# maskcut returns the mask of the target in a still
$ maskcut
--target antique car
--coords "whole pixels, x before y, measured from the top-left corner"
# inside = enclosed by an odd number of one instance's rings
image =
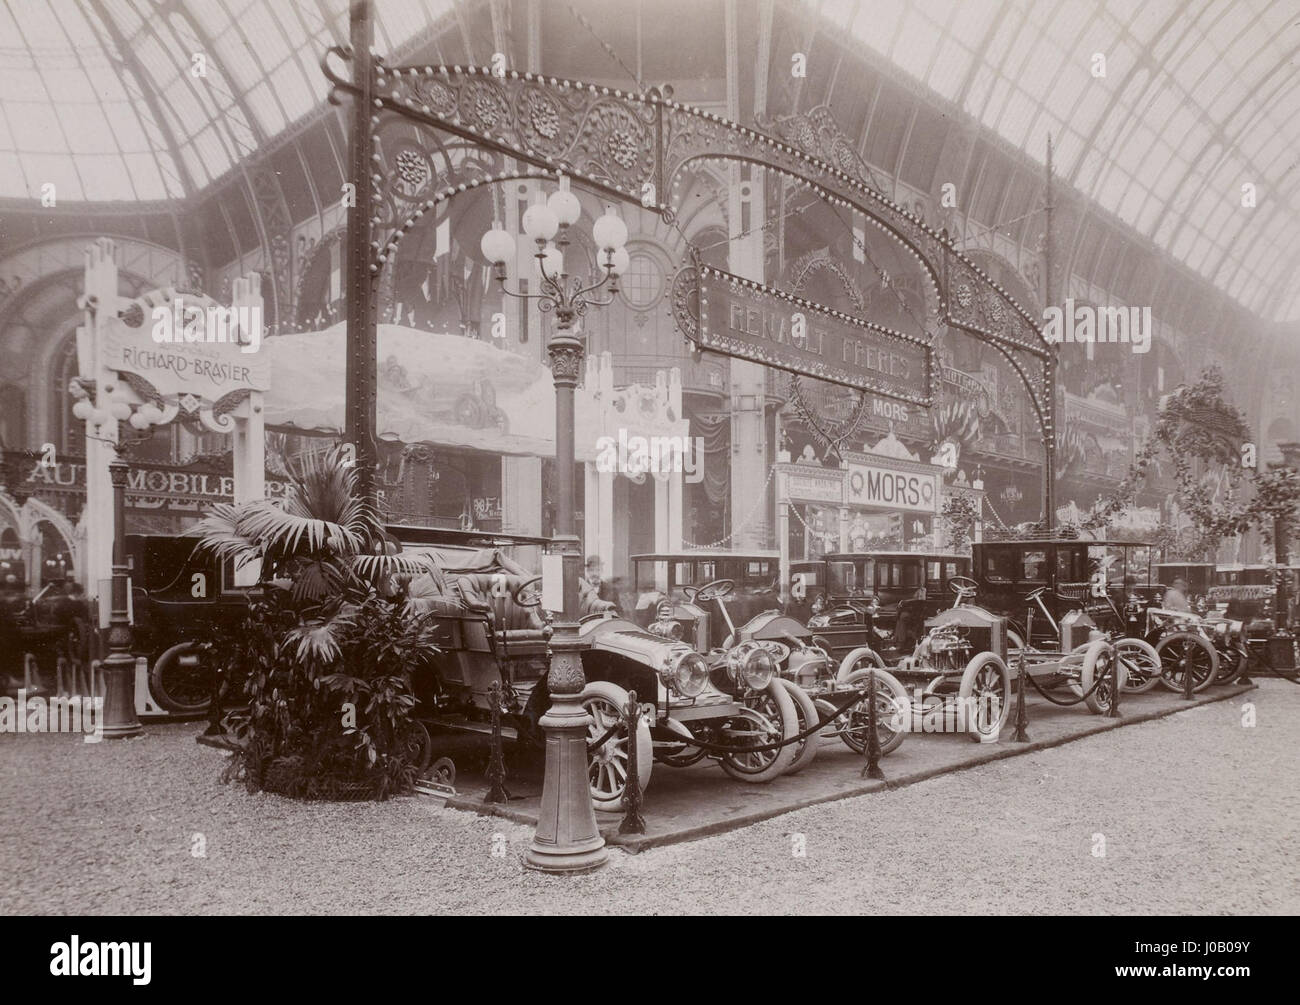
[[[705,603],[696,603],[695,593],[701,586],[719,580],[730,580],[736,585],[730,603],[732,616],[740,622],[759,612],[780,607],[779,574],[779,557],[776,551],[735,552],[712,550],[697,550],[632,556],[636,599],[633,619],[643,627],[655,620],[659,603],[666,599],[674,603],[674,617],[682,624],[684,638],[702,652],[723,646],[730,629],[716,618]]]
[[[952,592],[948,586],[954,579],[967,577],[971,560],[965,556],[943,553],[880,552],[872,553],[831,553],[824,559],[824,585],[808,625],[827,641],[831,655],[839,660],[858,647],[871,646],[888,664],[910,654],[925,632],[925,620],[949,605]]]
[[[1205,613],[1210,590],[1214,584],[1215,565],[1211,563],[1173,562],[1154,563],[1151,568],[1152,582],[1166,588],[1172,586],[1177,579],[1183,579],[1187,584],[1187,597],[1193,608],[1200,613]]]
[[[46,585],[33,598],[20,588],[6,590],[0,597],[0,693],[16,697],[20,687],[31,693],[70,686],[70,680],[60,678],[60,674],[71,660],[88,664],[93,645],[92,614],[84,597],[72,594],[61,580]]]
[[[1007,685],[1023,670],[1040,690],[1066,688],[1082,699],[1093,714],[1105,714],[1111,708],[1115,677],[1124,688],[1126,677],[1126,664],[1117,657],[1116,647],[1096,625],[1086,610],[1073,609],[1067,612],[1059,621],[1048,617],[1056,641],[1046,644],[1026,643],[1006,632],[1004,660],[1009,669]],[[963,604],[936,615],[931,624],[939,628],[966,624],[972,616],[979,615],[991,620],[999,617],[979,607]],[[1047,587],[1040,587],[1027,598],[1030,602],[1041,602]]]
[[[645,713],[636,735],[639,786],[647,786],[655,762],[682,767],[712,756],[733,779],[763,783],[785,772],[797,754],[794,744],[774,750],[745,750],[792,738],[799,730],[794,704],[767,651],[754,649],[713,667],[685,641],[652,632],[618,615],[608,603],[592,599],[578,626],[586,685],[580,701],[592,717],[589,774],[593,804],[600,809],[618,810],[628,778],[628,735],[621,716],[633,689]],[[406,550],[429,550],[438,560],[441,576],[430,575],[412,583],[412,605],[435,616],[443,648],[430,671],[416,677],[417,714],[430,726],[487,733],[491,730],[490,686],[500,683],[506,720],[502,737],[541,745],[539,719],[549,706],[547,647],[551,629],[540,613],[540,580],[496,548],[465,551],[415,546]],[[735,748],[728,751],[705,749],[691,740]]]
[[[1135,598],[1148,605],[1164,591],[1150,579],[1151,547],[1139,542],[1047,537],[978,542],[973,545],[973,575],[982,607],[1007,617],[1013,638],[1024,638],[1027,610],[1040,608],[1030,595],[1037,594],[1052,618],[1035,618],[1033,643],[1049,647],[1059,641],[1057,627],[1062,617],[1072,609],[1083,608],[1102,628],[1123,636],[1126,625],[1117,621],[1115,615]]]
[[[910,655],[902,658],[890,670],[904,685],[913,684],[913,696],[906,705],[904,729],[914,732],[963,732],[980,741],[996,741],[1010,711],[1012,695],[1006,618],[960,603],[928,619],[925,633]],[[866,648],[845,658],[844,667],[879,660],[879,655]]]
[[[746,658],[746,654],[758,648],[767,652],[777,666],[780,679],[788,687],[800,720],[798,733],[833,714],[843,705],[845,697],[864,685],[869,670],[879,668],[877,663],[839,665],[829,653],[825,641],[796,619],[777,610],[766,610],[737,625],[733,622],[727,601],[734,589],[734,582],[724,580],[703,585],[694,592],[697,603],[715,604],[720,620],[729,627],[725,646],[708,652],[710,666],[716,668]],[[877,729],[882,756],[893,751],[904,740],[898,713],[907,700],[906,691],[892,675],[880,668],[877,674]],[[818,737],[837,737],[858,754],[865,752],[869,717],[868,699],[864,698],[835,717]],[[649,626],[652,633],[677,636],[680,627],[666,603],[657,622]],[[818,745],[811,740],[798,743],[796,756],[788,771],[794,773],[813,761]]]

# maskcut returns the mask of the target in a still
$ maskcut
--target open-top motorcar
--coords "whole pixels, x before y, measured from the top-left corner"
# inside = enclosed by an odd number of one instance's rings
[[[728,601],[736,586],[729,579],[703,585],[695,592],[696,603],[712,606],[721,623],[727,626],[725,645],[708,651],[707,658],[712,669],[743,663],[761,650],[770,656],[795,705],[801,734],[818,721],[827,720],[829,725],[818,736],[838,737],[857,754],[865,751],[869,732],[869,698],[864,698],[835,715],[848,696],[866,685],[868,672],[877,668],[877,730],[882,755],[892,752],[904,739],[897,712],[907,700],[902,684],[875,663],[837,663],[828,651],[827,642],[795,618],[774,609],[763,611],[738,624],[733,618]],[[650,630],[658,634],[678,636],[681,628],[666,603]],[[797,755],[788,770],[794,773],[813,761],[818,746],[812,738],[797,745]]]

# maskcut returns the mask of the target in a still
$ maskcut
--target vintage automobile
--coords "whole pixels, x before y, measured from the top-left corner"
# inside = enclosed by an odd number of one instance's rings
[[[1209,591],[1214,584],[1215,565],[1211,563],[1175,562],[1154,563],[1151,568],[1152,582],[1164,587],[1171,587],[1178,578],[1187,582],[1187,596],[1194,609],[1205,614]]]
[[[749,650],[713,667],[685,641],[652,632],[618,615],[608,603],[592,599],[578,626],[586,686],[581,701],[591,715],[590,742],[596,744],[614,727],[614,735],[592,751],[589,773],[593,803],[599,809],[618,810],[626,786],[629,738],[621,716],[633,689],[645,712],[636,737],[640,787],[648,785],[654,762],[683,767],[711,756],[733,779],[763,783],[784,773],[796,758],[796,746],[750,752],[745,750],[789,739],[799,731],[794,703],[766,650]],[[457,553],[445,548],[436,548],[441,577],[431,575],[411,584],[413,606],[434,613],[444,649],[429,672],[418,675],[415,684],[419,713],[430,727],[491,732],[490,686],[501,685],[507,722],[502,736],[540,745],[539,719],[551,703],[547,683],[547,642],[551,629],[540,614],[540,580],[496,548]],[[703,748],[691,740],[735,748],[724,752]]]
[[[1050,646],[1059,641],[1057,627],[1064,614],[1081,607],[1104,629],[1123,636],[1126,626],[1114,617],[1135,596],[1148,605],[1164,591],[1150,579],[1151,547],[1145,543],[1074,538],[1046,537],[977,542],[973,547],[973,579],[977,585],[980,604],[990,611],[1008,617],[1013,638],[1023,638],[1027,610],[1040,608],[1029,596],[1036,593],[1052,617],[1035,619],[1032,643]]]
[[[863,644],[872,647],[888,664],[910,654],[925,632],[925,620],[949,605],[952,580],[966,577],[970,567],[970,558],[950,553],[878,552],[874,553],[829,553],[824,560],[824,586],[812,608],[809,627],[828,642],[831,655],[839,660]]]
[[[700,651],[723,647],[730,629],[716,619],[706,603],[696,603],[694,596],[699,587],[717,580],[728,580],[736,584],[730,601],[732,616],[741,622],[759,612],[780,607],[779,574],[779,554],[774,551],[733,552],[713,549],[636,555],[632,557],[636,597],[634,621],[646,627],[656,618],[659,603],[666,598],[674,604],[674,616],[683,626],[684,637]]]
[[[865,685],[868,671],[879,666],[875,663],[839,665],[829,653],[824,640],[794,618],[777,610],[767,610],[736,626],[726,601],[736,587],[732,581],[722,580],[699,587],[693,594],[697,603],[715,605],[720,621],[729,627],[725,646],[708,652],[709,665],[716,668],[740,659],[756,648],[764,649],[773,659],[783,682],[788,687],[800,720],[799,732],[834,714],[844,703],[845,697]],[[904,739],[897,712],[908,701],[905,689],[890,673],[877,670],[877,729],[882,756],[895,750]],[[840,738],[850,749],[862,754],[867,746],[869,714],[868,699],[864,698],[836,716],[818,736]],[[649,627],[652,633],[677,636],[681,628],[666,603],[657,622]],[[818,751],[816,741],[799,743],[795,760],[788,770],[791,774],[810,764]]]

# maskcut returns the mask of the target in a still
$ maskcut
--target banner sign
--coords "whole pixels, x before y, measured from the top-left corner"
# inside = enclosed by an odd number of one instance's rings
[[[932,403],[931,382],[932,351],[922,339],[866,322],[793,295],[702,264],[697,269],[698,301],[697,343],[703,349],[927,407]],[[682,325],[678,325],[689,333],[693,325]]]
[[[104,362],[110,369],[140,375],[162,396],[188,394],[206,401],[215,401],[234,391],[266,391],[270,386],[270,362],[263,352],[244,352],[247,347],[230,341],[154,341],[148,323],[138,328],[130,328],[119,319],[113,317],[107,326],[104,344]]]
[[[939,477],[937,473],[920,473],[856,463],[849,463],[848,500],[851,505],[868,506],[903,511],[934,513],[938,511],[940,496]]]
[[[1272,585],[1252,584],[1242,585],[1233,585],[1213,586],[1209,588],[1207,596],[1210,601],[1253,600],[1260,600],[1275,597],[1275,589]]]

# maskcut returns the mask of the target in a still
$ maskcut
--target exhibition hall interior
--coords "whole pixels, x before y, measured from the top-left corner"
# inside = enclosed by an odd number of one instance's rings
[[[1300,818],[1294,745],[1300,586],[1300,119],[1294,2],[1215,0],[0,0],[0,760],[0,844],[65,850],[102,892],[79,900],[39,862],[0,895],[10,914],[609,913],[635,896],[648,913],[863,913],[875,892],[897,914],[1295,913],[1300,890],[1263,880]],[[1178,847],[1201,833],[1205,875],[1161,874],[1127,854],[1157,831]],[[1025,860],[1084,877],[1106,853],[1106,878],[1025,888]],[[955,857],[956,886],[915,874],[917,840]],[[54,816],[41,792],[54,779],[104,812]],[[405,865],[378,875],[336,852],[330,833]],[[993,806],[1007,839],[967,857]],[[1178,796],[1148,802],[1157,778]],[[446,849],[417,863],[404,848]]]

